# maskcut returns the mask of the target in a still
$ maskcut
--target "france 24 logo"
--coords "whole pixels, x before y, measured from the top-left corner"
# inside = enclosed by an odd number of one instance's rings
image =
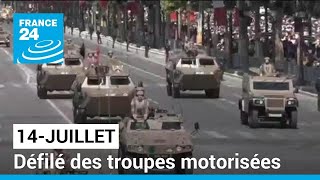
[[[14,64],[35,64],[58,63],[62,63],[64,55],[63,51],[64,43],[64,18],[62,13],[15,13],[13,18],[14,32],[14,49],[13,47],[14,55]]]

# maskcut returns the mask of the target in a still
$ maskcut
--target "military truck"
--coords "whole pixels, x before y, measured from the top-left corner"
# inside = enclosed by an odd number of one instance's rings
[[[1,28],[0,31],[0,45],[4,45],[3,44],[7,46],[5,47],[10,47],[10,34],[9,34],[0,27]]]
[[[115,66],[110,70],[108,66],[97,66],[96,69],[96,74],[88,74],[82,84],[78,84],[75,92],[73,98],[73,105],[74,123],[78,124],[87,123],[88,119],[105,121],[103,119],[109,119],[112,117],[119,117],[123,118],[131,115],[131,101],[134,96],[135,86],[128,73],[123,71],[123,67]],[[103,69],[105,70],[98,70]]]
[[[167,91],[168,96],[172,96],[174,98],[180,98],[180,91],[193,90],[204,90],[207,97],[212,98],[219,98],[220,94],[220,84],[222,77],[223,73],[218,63],[215,58],[208,56],[203,55],[191,56],[186,56],[181,54],[179,55],[170,57],[167,62],[165,67],[166,71]]]
[[[239,101],[238,106],[240,111],[240,115],[241,123],[247,125],[247,124],[252,128],[258,128],[260,125],[260,123],[275,122],[280,122],[282,128],[286,127],[288,122],[289,128],[297,128],[298,112],[298,107],[299,103],[294,93],[294,89],[292,79],[288,79],[287,77],[277,77],[255,76],[250,76],[246,73],[243,78],[242,91],[242,97]]]
[[[120,124],[120,146],[118,152],[118,158],[138,158],[142,157],[161,158],[175,158],[175,167],[174,172],[178,174],[192,174],[192,170],[186,169],[181,169],[181,158],[192,158],[193,150],[193,144],[191,140],[191,134],[186,131],[183,126],[183,121],[181,116],[162,110],[158,110],[156,109],[153,114],[149,116],[148,120],[134,120],[130,118],[125,118]],[[119,174],[131,173],[131,169],[127,170],[120,166],[118,170]]]

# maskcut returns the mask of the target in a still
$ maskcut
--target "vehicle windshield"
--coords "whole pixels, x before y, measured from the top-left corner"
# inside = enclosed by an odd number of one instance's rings
[[[89,85],[97,85],[101,84],[101,81],[103,81],[99,78],[88,78],[87,83]]]
[[[111,75],[110,80],[111,85],[129,85],[130,83],[130,79],[126,76],[112,76]]]
[[[181,123],[179,122],[163,122],[162,124],[162,128],[160,129],[165,130],[172,130],[172,129],[176,130],[180,130],[181,128]]]
[[[288,91],[289,89],[289,82],[253,82],[253,89],[258,90],[271,90],[284,91]]]
[[[214,60],[212,59],[199,59],[199,64],[204,66],[209,65],[215,65]]]
[[[130,125],[130,130],[149,130],[150,128],[147,122],[132,122]]]
[[[194,63],[195,59],[189,59],[191,58],[186,59],[188,58],[184,58],[182,59],[181,60],[181,64],[184,65],[189,65],[196,64]]]
[[[80,60],[76,59],[66,59],[65,61],[65,65],[69,66],[74,65],[80,65],[81,64]]]
[[[63,64],[61,63],[48,63],[47,66],[61,66]]]

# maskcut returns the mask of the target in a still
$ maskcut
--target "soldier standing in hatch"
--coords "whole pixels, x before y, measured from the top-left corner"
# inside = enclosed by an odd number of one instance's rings
[[[149,103],[148,99],[144,96],[144,88],[142,87],[137,87],[136,94],[136,96],[132,99],[131,104],[131,111],[133,118],[133,119],[137,120],[141,119],[146,120],[148,119],[149,111]]]
[[[265,57],[265,63],[261,65],[260,70],[260,76],[271,76],[275,75],[276,71],[274,65],[270,62],[270,58],[269,57]]]

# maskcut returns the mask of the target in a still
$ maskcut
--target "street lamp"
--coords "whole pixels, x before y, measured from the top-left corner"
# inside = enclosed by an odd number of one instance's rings
[[[297,62],[299,69],[298,73],[297,84],[300,86],[304,84],[304,74],[303,55],[303,48],[302,48],[304,40],[303,31],[304,33],[303,20],[307,17],[307,13],[299,6],[298,10],[295,14],[295,28],[298,28],[294,30],[299,33],[298,39],[297,56]]]

